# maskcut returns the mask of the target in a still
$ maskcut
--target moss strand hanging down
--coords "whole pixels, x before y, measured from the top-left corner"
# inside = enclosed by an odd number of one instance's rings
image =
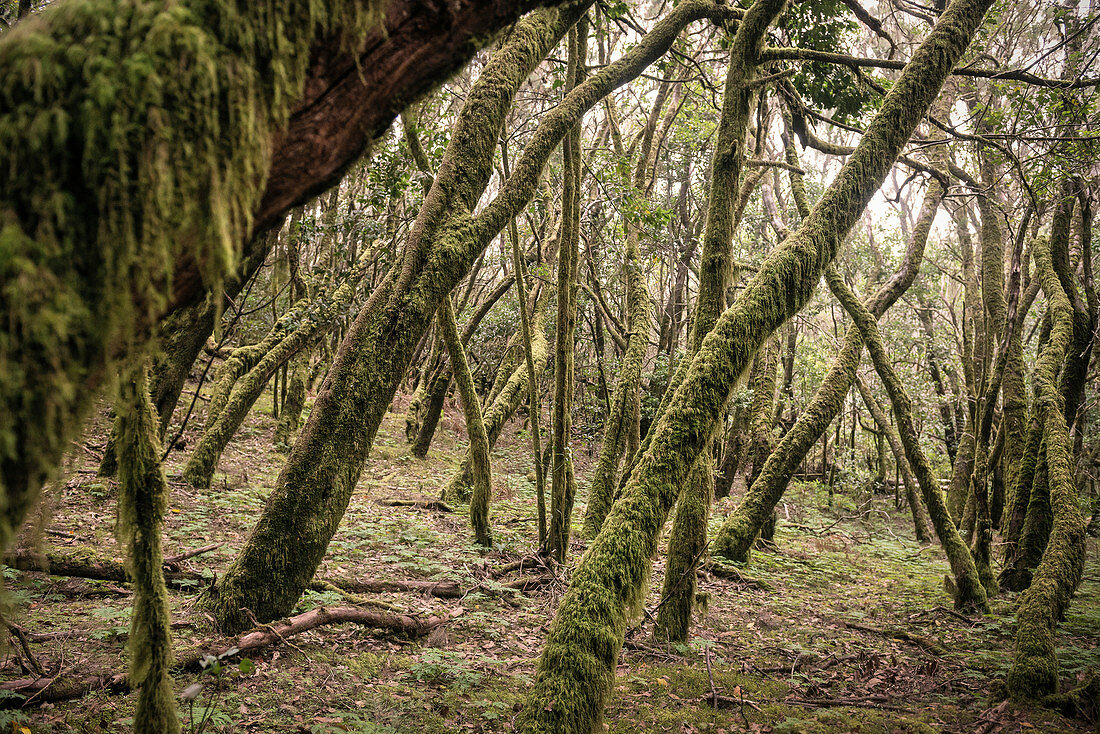
[[[56,4],[30,17],[0,38],[0,148],[4,162],[0,171],[0,309],[5,315],[0,340],[0,504],[0,547],[4,547],[60,458],[116,357],[146,340],[158,319],[174,306],[170,293],[181,284],[173,280],[174,263],[189,263],[188,277],[214,288],[232,270],[262,197],[273,144],[302,91],[312,47],[322,37],[337,47],[356,47],[381,16],[383,2],[344,0],[277,1],[263,4],[214,0],[87,0]]]
[[[130,660],[129,680],[137,695],[133,726],[135,734],[174,734],[180,730],[170,672],[172,656],[169,602],[162,564],[161,533],[169,499],[169,491],[160,460],[161,449],[157,434],[157,420],[149,393],[145,360],[120,380],[116,425],[119,468],[118,531],[119,541],[126,551],[129,574],[133,582],[134,594],[128,648]]]
[[[885,350],[875,318],[851,291],[832,267],[826,269],[826,278],[830,288],[852,318],[866,344],[876,370],[890,399],[899,433],[908,461],[915,474],[934,527],[950,564],[955,586],[954,599],[956,608],[963,609],[977,608],[984,611],[988,609],[986,593],[973,558],[950,517],[942,491],[919,441],[913,422],[911,401]]]
[[[491,489],[491,463],[489,443],[482,415],[480,403],[459,334],[453,307],[449,297],[444,297],[437,322],[440,326],[443,339],[447,349],[463,407],[470,445],[469,454],[473,481],[470,505],[470,520],[476,542],[483,546],[492,546],[489,524],[489,509]]]
[[[1074,336],[1074,310],[1052,263],[1052,239],[1042,238],[1033,246],[1038,274],[1054,319],[1050,337],[1036,364],[1033,376],[1038,388],[1038,414],[1042,427],[1053,520],[1048,543],[1030,585],[1021,597],[1017,611],[1016,649],[1007,681],[1009,693],[1016,699],[1036,699],[1058,692],[1058,667],[1054,641],[1054,632],[1081,580],[1085,556],[1085,524],[1080,512],[1072,456],[1072,446],[1064,413],[1065,405],[1058,384],[1058,375],[1064,364]]]
[[[890,90],[859,144],[803,225],[769,255],[734,304],[724,312],[692,362],[686,378],[671,398],[669,408],[651,430],[653,437],[599,533],[582,558],[552,624],[534,682],[515,728],[524,734],[589,734],[598,726],[611,689],[627,623],[644,599],[644,585],[660,531],[695,459],[712,438],[722,405],[761,344],[787,319],[806,304],[823,271],[879,186],[984,17],[992,0],[956,0],[950,4]]]

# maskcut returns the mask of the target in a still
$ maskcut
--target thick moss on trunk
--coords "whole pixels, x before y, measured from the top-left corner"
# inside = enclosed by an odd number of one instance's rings
[[[1010,694],[1016,699],[1036,699],[1058,692],[1058,669],[1054,641],[1054,631],[1081,579],[1085,554],[1085,526],[1079,507],[1072,458],[1072,446],[1064,414],[1065,404],[1057,383],[1058,374],[1065,363],[1074,336],[1074,310],[1053,264],[1051,240],[1040,239],[1034,248],[1037,270],[1053,316],[1053,326],[1050,337],[1035,366],[1034,377],[1039,393],[1038,411],[1042,427],[1053,520],[1047,547],[1030,585],[1021,598],[1017,612],[1016,650],[1007,681]]]
[[[373,253],[366,251],[346,275],[342,283],[330,293],[320,294],[307,304],[294,310],[296,315],[293,321],[286,321],[286,328],[282,338],[269,348],[248,372],[236,382],[223,409],[206,428],[184,469],[183,478],[196,488],[208,487],[223,451],[276,370],[330,328],[337,313],[351,301],[361,280],[373,260]]]
[[[986,610],[988,606],[985,591],[973,558],[951,520],[939,484],[921,447],[913,422],[911,401],[885,350],[875,318],[858,300],[831,266],[826,272],[826,278],[832,291],[853,319],[867,346],[876,370],[889,396],[906,456],[916,476],[935,529],[950,564],[955,584],[955,606],[960,609],[975,608]]]
[[[470,519],[476,541],[483,546],[490,546],[489,509],[491,489],[491,463],[489,443],[482,415],[480,403],[461,341],[453,308],[448,297],[444,297],[439,314],[438,321],[449,356],[464,411],[470,445],[469,454],[473,481],[471,490]]]
[[[881,432],[886,436],[904,485],[906,499],[910,509],[917,540],[921,543],[928,543],[932,538],[928,529],[928,518],[916,486],[916,482],[897,433],[890,424],[885,413],[877,399],[863,380],[857,374],[856,383],[864,402]]]
[[[0,547],[5,547],[58,461],[118,356],[145,342],[159,318],[176,306],[171,291],[194,294],[200,281],[215,287],[232,269],[262,198],[273,146],[302,91],[312,48],[323,37],[339,48],[357,47],[380,16],[382,3],[323,0],[255,4],[199,0],[119,3],[109,0],[54,5],[20,23],[0,40],[0,147],[4,160],[0,182],[0,310],[5,316],[0,339],[0,511]],[[176,263],[187,264],[185,278],[172,278]]]
[[[733,305],[724,312],[691,363],[666,412],[651,429],[649,444],[599,533],[580,562],[551,627],[535,681],[516,725],[523,733],[588,734],[598,727],[611,686],[627,623],[644,599],[644,586],[661,529],[697,456],[712,439],[721,409],[739,377],[746,371],[754,354],[775,329],[806,304],[825,266],[834,258],[841,242],[859,217],[980,24],[991,0],[956,0],[947,9],[886,96],[862,140],[802,226],[769,255]]]
[[[147,383],[146,369],[143,363],[121,379],[116,424],[119,466],[118,531],[120,544],[126,549],[129,574],[133,582],[134,594],[128,649],[130,658],[129,680],[137,695],[133,726],[137,734],[173,734],[180,730],[169,669],[172,657],[169,602],[162,565],[161,534],[169,497],[169,490],[160,460],[161,447],[156,435],[157,423]]]

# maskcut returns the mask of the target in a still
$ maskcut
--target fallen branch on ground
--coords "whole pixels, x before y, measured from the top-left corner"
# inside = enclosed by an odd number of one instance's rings
[[[247,654],[324,625],[344,623],[353,623],[414,637],[423,636],[448,621],[450,617],[431,617],[423,619],[409,615],[384,612],[358,607],[321,607],[276,623],[262,626],[238,638],[235,643],[212,652],[190,650],[176,655],[176,670],[196,672],[201,670],[201,661],[209,654],[219,657],[228,655],[231,650],[237,649],[236,655]],[[111,692],[122,693],[131,690],[126,674],[110,675],[60,675],[48,677],[18,679],[0,683],[0,689],[26,697],[22,704],[12,697],[0,699],[0,707],[62,701],[81,697],[92,691],[106,689]]]
[[[844,621],[844,626],[850,629],[858,630],[908,642],[923,649],[929,653],[941,657],[945,652],[941,646],[927,638],[894,628],[881,629],[852,622]]]
[[[450,505],[440,500],[412,500],[390,499],[388,500],[376,500],[377,504],[393,507],[410,507],[433,510],[450,513],[455,511]]]
[[[701,569],[717,577],[727,579],[733,580],[741,584],[755,588],[764,591],[772,591],[773,588],[771,584],[756,577],[748,576],[732,565],[718,562],[712,562]]]

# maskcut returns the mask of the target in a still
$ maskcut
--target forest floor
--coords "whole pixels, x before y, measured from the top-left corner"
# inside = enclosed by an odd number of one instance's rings
[[[706,575],[699,587],[708,600],[688,644],[655,644],[646,623],[633,630],[623,651],[606,720],[610,732],[946,732],[1090,731],[1095,723],[1003,702],[995,693],[1011,662],[1015,595],[998,596],[986,617],[955,614],[943,584],[946,562],[938,547],[917,545],[905,511],[896,510],[893,497],[831,497],[819,483],[794,484],[782,504],[774,550],[756,551],[742,581]],[[493,551],[484,554],[472,543],[464,507],[451,512],[379,504],[392,499],[435,499],[465,449],[461,420],[450,406],[427,460],[414,459],[404,441],[402,416],[388,414],[353,499],[320,573],[322,577],[456,581],[469,592],[451,600],[404,592],[377,596],[394,607],[424,617],[447,614],[451,620],[420,640],[404,640],[350,624],[323,626],[249,655],[252,664],[227,660],[220,674],[178,674],[176,688],[203,691],[181,710],[184,732],[507,732],[533,676],[548,625],[568,581],[569,567],[541,577],[525,570],[494,579],[492,571],[533,552],[536,537],[534,487],[528,479],[529,443],[513,423],[494,452]],[[114,675],[125,670],[130,595],[124,584],[52,576],[3,568],[14,619],[31,636],[30,649],[46,675]],[[257,517],[286,457],[273,449],[270,402],[259,405],[226,453],[212,488],[198,492],[174,480],[165,544],[166,556],[218,542],[225,545],[183,563],[207,575],[225,570]],[[105,416],[53,495],[42,551],[121,558],[114,536],[113,483],[96,478],[94,451],[106,425]],[[134,696],[98,691],[76,700],[12,709],[17,700],[0,701],[0,732],[128,732]],[[1100,566],[1092,538],[1084,581],[1058,634],[1059,660],[1065,685],[1100,667]],[[215,650],[233,643],[215,635],[192,606],[195,590],[170,593],[177,648]],[[297,611],[348,604],[336,591],[307,592]],[[0,679],[26,678],[16,645],[4,649]],[[657,558],[647,609],[658,605],[664,558]],[[579,447],[580,491],[597,440]],[[176,480],[187,450],[172,452],[167,471]],[[522,594],[504,585],[523,577],[540,580]],[[718,504],[714,524],[735,504],[732,497]],[[580,539],[574,541],[573,564],[584,549]]]

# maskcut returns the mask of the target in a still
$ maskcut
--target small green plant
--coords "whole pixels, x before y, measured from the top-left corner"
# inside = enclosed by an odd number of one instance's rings
[[[232,718],[217,708],[217,702],[224,692],[226,681],[231,674],[241,678],[252,675],[257,667],[249,658],[243,658],[235,665],[230,665],[229,660],[239,654],[240,650],[234,646],[219,655],[205,655],[200,661],[202,679],[185,688],[180,697],[187,705],[188,710],[186,723],[189,734],[200,734],[209,726],[222,728],[232,724]],[[207,691],[205,701],[198,702],[204,691]]]
[[[91,637],[100,640],[124,635],[129,632],[131,612],[131,607],[118,608],[108,607],[99,607],[92,610],[90,615],[101,622],[101,628],[91,633]]]
[[[469,667],[468,660],[459,654],[432,649],[423,652],[419,660],[409,668],[409,673],[416,681],[445,685],[460,694],[465,694],[480,684],[484,678],[483,674]]]

